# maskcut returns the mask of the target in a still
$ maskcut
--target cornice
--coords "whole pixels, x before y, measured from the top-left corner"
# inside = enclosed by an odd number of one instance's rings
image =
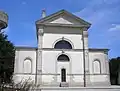
[[[91,26],[86,25],[82,25],[72,24],[65,24],[53,23],[38,23],[40,24],[36,24],[38,30],[39,26],[41,26],[48,27],[46,26],[51,27],[64,27],[77,28],[87,28],[87,29]]]
[[[74,51],[78,52],[83,51],[83,49],[61,49],[47,48],[43,48],[40,50],[47,51]],[[103,48],[99,49],[101,48],[88,48],[90,49],[85,49],[85,50],[89,50],[89,52],[98,52],[96,51],[108,52],[109,50],[110,49]],[[21,50],[21,49],[24,50],[28,49],[26,50],[32,50],[30,49],[35,50],[39,49],[36,47],[28,47],[20,46],[16,46],[15,48],[17,51],[18,49]]]

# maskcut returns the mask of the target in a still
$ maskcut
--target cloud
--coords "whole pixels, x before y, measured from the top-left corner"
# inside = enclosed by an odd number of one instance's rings
[[[116,45],[119,45],[118,40],[119,42],[120,38],[118,31],[120,30],[120,22],[119,18],[120,14],[119,9],[120,11],[120,5],[119,7],[120,0],[91,0],[88,5],[81,10],[75,13],[74,14],[78,16],[91,23],[92,25],[90,29],[89,30],[89,47],[105,48],[105,47],[113,50],[111,51],[110,52],[110,56],[113,56],[115,52],[114,50],[117,48],[118,48],[120,47]],[[119,57],[120,52],[119,51],[115,51],[119,54],[117,54]],[[117,31],[118,32],[113,32],[113,31]]]
[[[92,25],[95,24],[106,23],[107,21],[107,23],[111,21],[113,22],[113,21],[117,19],[114,17],[114,16],[117,16],[115,14],[119,12],[119,10],[120,6],[119,8],[118,5],[116,5],[117,0],[113,1],[115,0],[111,0],[108,2],[113,2],[114,1],[113,5],[107,3],[106,4],[107,0],[92,0],[87,7],[86,7],[79,11],[74,14],[78,16],[79,16],[84,19],[92,23]],[[113,16],[114,18],[113,20]]]
[[[87,6],[81,10],[75,13],[74,14],[84,19],[92,24],[91,28],[92,27],[91,29],[90,29],[92,33],[97,33],[94,35],[99,35],[100,33],[105,34],[109,35],[108,34],[110,33],[107,33],[109,29],[111,30],[109,31],[111,31],[119,28],[120,21],[118,20],[120,15],[119,8],[120,10],[120,6],[116,4],[118,4],[118,2],[120,2],[119,0],[109,0],[109,2],[108,4],[108,0],[91,0],[93,1],[89,2],[88,6]],[[117,24],[119,24],[114,26],[113,26],[112,24]],[[112,2],[112,6],[111,4]],[[112,25],[112,27],[110,26]],[[113,28],[111,29],[110,28]],[[96,29],[98,30],[95,30]]]
[[[107,31],[120,31],[120,24],[112,24],[112,27]]]

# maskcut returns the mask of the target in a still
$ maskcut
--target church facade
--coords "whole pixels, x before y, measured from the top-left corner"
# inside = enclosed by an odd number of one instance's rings
[[[37,41],[38,45],[37,49],[36,47],[16,47],[15,65],[14,70],[14,74],[13,79],[16,83],[21,81],[22,80],[28,79],[30,78],[35,84],[39,84],[44,87],[52,87],[50,86],[57,87],[65,87],[63,86],[70,87],[78,87],[86,85],[110,85],[109,73],[108,54],[109,49],[105,49],[89,48],[88,45],[88,29],[90,28],[91,24],[76,16],[65,10],[62,10],[48,16],[45,15],[45,11],[42,12],[42,19],[36,21]]]

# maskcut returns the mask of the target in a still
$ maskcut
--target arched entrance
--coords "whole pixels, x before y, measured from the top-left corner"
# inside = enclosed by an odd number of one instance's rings
[[[58,64],[57,70],[59,74],[60,72],[60,76],[59,81],[62,82],[67,82],[68,80],[67,72],[68,74],[70,71],[70,59],[66,54],[62,54],[58,56],[57,61],[57,66]]]

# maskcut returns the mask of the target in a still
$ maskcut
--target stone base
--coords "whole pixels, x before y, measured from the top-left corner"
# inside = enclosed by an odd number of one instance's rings
[[[92,87],[44,87],[38,88],[35,90],[33,91],[59,91],[57,90],[62,91],[120,91],[120,86],[114,86],[100,87],[102,86],[96,87],[98,86],[94,87],[90,86]]]

